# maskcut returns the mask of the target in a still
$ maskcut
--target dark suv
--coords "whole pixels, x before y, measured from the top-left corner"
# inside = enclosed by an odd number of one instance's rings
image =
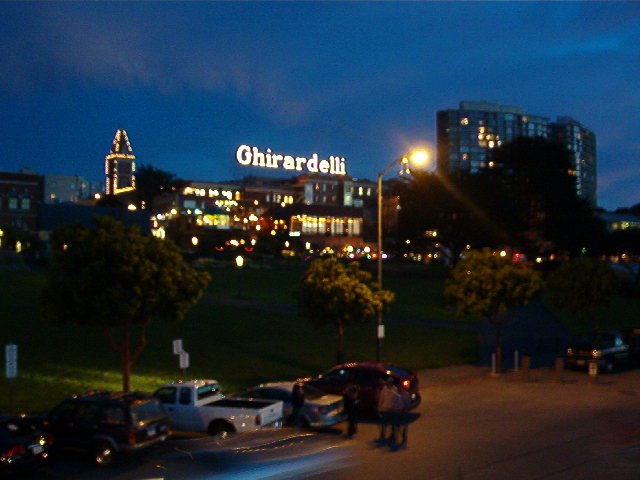
[[[165,440],[170,435],[169,418],[158,400],[150,395],[138,393],[97,392],[84,394],[66,399],[50,412],[42,424],[43,429],[53,434],[56,441],[55,446],[59,448],[86,451],[90,452],[96,465],[107,466],[111,464],[114,452],[131,452]]]
[[[365,411],[375,412],[377,408],[378,395],[383,381],[389,378],[393,379],[395,385],[406,390],[410,395],[411,400],[410,409],[414,408],[421,402],[417,374],[408,370],[388,363],[370,362],[354,362],[335,366],[323,374],[313,378],[303,380],[326,393],[342,395],[349,382],[358,385],[360,390],[360,408]]]

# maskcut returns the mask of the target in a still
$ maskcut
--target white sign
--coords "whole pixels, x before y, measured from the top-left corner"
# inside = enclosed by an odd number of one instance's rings
[[[293,170],[301,172],[318,173],[336,175],[346,175],[346,162],[344,157],[330,155],[328,159],[319,159],[318,154],[314,153],[309,158],[305,157],[295,157],[291,155],[285,155],[274,153],[268,147],[265,152],[261,152],[259,148],[246,145],[240,145],[236,152],[236,159],[238,163],[244,166],[250,166],[275,169],[282,168],[285,170]]]
[[[183,352],[182,339],[177,339],[173,340],[173,354],[176,355],[181,354],[179,353]]]
[[[182,351],[179,355],[179,368],[181,369],[185,369],[189,368],[189,354],[186,352]]]
[[[17,361],[18,349],[17,345],[13,344],[7,344],[5,347],[5,360],[6,374],[6,378],[12,379],[17,377],[18,365]]]

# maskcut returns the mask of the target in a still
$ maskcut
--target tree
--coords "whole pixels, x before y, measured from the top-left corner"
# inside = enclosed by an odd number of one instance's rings
[[[462,315],[476,313],[486,318],[496,328],[496,367],[499,372],[502,367],[502,330],[506,319],[506,313],[513,308],[526,305],[543,290],[543,282],[540,274],[523,263],[515,263],[508,259],[485,249],[480,251],[470,250],[465,256],[453,269],[445,287],[445,296],[454,301],[457,305],[458,313]]]
[[[138,207],[146,206],[146,208],[152,208],[154,198],[159,195],[165,192],[170,192],[174,190],[183,188],[186,183],[182,180],[177,178],[174,174],[154,167],[150,165],[141,165],[136,172],[136,185],[135,194]]]
[[[371,274],[360,269],[359,264],[355,262],[344,265],[334,258],[314,260],[305,273],[299,294],[298,300],[302,308],[306,310],[309,318],[316,326],[331,324],[336,328],[338,340],[336,357],[339,364],[344,362],[344,327],[351,322],[363,322],[371,319],[388,306],[394,300],[394,294],[387,290],[379,289],[377,283],[373,282]]]
[[[482,176],[492,177],[503,185],[498,206],[502,221],[514,238],[531,253],[559,249],[574,253],[586,249],[600,248],[605,235],[604,224],[597,218],[593,209],[583,200],[578,197],[576,186],[575,167],[570,153],[563,144],[540,137],[520,137],[491,151],[490,160],[494,166],[483,171]]]
[[[131,368],[146,345],[146,329],[154,318],[162,318],[173,321],[181,321],[189,308],[197,302],[210,280],[209,273],[195,271],[186,263],[174,243],[142,235],[137,227],[126,228],[118,221],[109,217],[95,217],[93,229],[79,226],[66,227],[54,232],[53,243],[54,254],[41,295],[42,312],[50,321],[58,323],[68,322],[83,325],[91,325],[101,328],[108,344],[120,356],[123,378],[123,391],[129,391]]]
[[[554,305],[569,311],[579,321],[583,323],[590,322],[593,331],[598,330],[597,313],[607,306],[613,292],[614,275],[608,264],[598,259],[582,257],[564,263],[550,275],[547,282],[551,301]]]

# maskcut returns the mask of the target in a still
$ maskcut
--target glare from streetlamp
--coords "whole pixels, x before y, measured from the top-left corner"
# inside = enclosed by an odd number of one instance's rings
[[[423,165],[427,163],[429,159],[429,156],[427,151],[423,150],[414,150],[410,155],[410,160],[416,165]]]

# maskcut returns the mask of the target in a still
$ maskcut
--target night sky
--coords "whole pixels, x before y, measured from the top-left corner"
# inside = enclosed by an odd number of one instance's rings
[[[269,3],[167,2],[0,3],[0,10],[0,171],[18,171],[26,166],[43,174],[78,174],[95,181],[103,178],[104,159],[117,128],[126,129],[139,163],[152,165],[191,180],[227,180],[264,172],[239,166],[235,160],[235,149],[242,143],[293,155],[345,156],[349,175],[369,179],[412,146],[429,145],[435,151],[435,111],[458,107],[461,100],[484,100],[519,106],[527,113],[555,118],[559,115],[571,116],[596,133],[598,145],[598,204],[608,209],[640,203],[640,2],[411,2],[403,3],[273,2]]]

